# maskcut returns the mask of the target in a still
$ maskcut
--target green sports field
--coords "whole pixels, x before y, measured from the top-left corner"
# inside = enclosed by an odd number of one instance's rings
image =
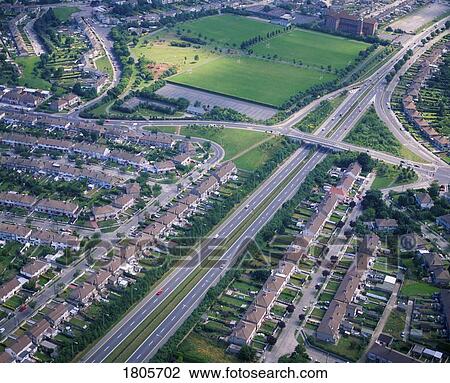
[[[175,83],[219,93],[243,99],[278,107],[290,97],[299,92],[309,89],[311,86],[332,80],[336,77],[332,74],[286,64],[244,56],[223,56],[204,65],[195,67],[190,70],[171,77],[169,81]]]
[[[266,41],[264,41],[252,47],[253,52],[259,56],[272,56],[277,55],[278,60],[291,62],[296,61],[300,61],[304,64],[318,67],[322,66],[327,67],[329,64],[333,68],[341,69],[352,63],[361,51],[366,49],[371,45],[364,42],[353,40],[318,32],[306,30],[295,29],[279,35]]]
[[[314,86],[335,80],[338,76],[331,71],[326,70],[329,64],[334,69],[344,68],[356,58],[360,51],[366,49],[370,44],[327,34],[294,28],[288,31],[277,25],[237,15],[223,14],[203,18],[178,24],[172,28],[150,35],[143,35],[131,50],[134,58],[144,57],[159,64],[177,67],[177,74],[167,79],[170,82],[275,107],[281,107],[290,97]],[[265,38],[267,33],[275,30],[281,31],[277,36],[252,47],[253,54],[239,49],[242,42],[258,35]],[[184,48],[177,45],[183,36],[197,37],[208,43],[203,45],[193,44]]]
[[[229,46],[235,46],[239,47],[242,41],[249,39],[259,34],[264,35],[267,33],[281,28],[280,26],[244,17],[226,14],[218,16],[211,16],[183,23],[176,27],[175,30],[180,30],[185,35],[193,37],[199,37],[214,43],[217,42]]]

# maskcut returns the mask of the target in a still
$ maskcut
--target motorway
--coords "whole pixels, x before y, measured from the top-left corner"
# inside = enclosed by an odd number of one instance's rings
[[[443,168],[443,174],[450,178],[448,169],[426,153],[427,159],[434,160],[429,164],[425,164],[403,160],[394,156],[341,142],[351,129],[386,86],[384,78],[391,70],[396,61],[402,57],[406,50],[415,45],[424,36],[420,34],[415,36],[391,59],[371,76],[358,88],[354,89],[333,114],[324,123],[315,134],[308,134],[292,129],[293,120],[297,121],[297,117],[272,127],[255,124],[225,123],[214,121],[202,121],[201,124],[219,124],[228,127],[261,131],[274,131],[292,137],[299,138],[306,142],[319,143],[326,147],[368,152],[372,156],[394,164],[408,163],[424,176],[431,179],[439,168]],[[184,298],[181,302],[151,334],[129,358],[127,362],[142,362],[148,360],[169,337],[175,332],[179,325],[194,309],[209,288],[216,282],[225,271],[219,268],[212,268]],[[164,297],[150,294],[146,300],[129,316],[95,347],[85,360],[89,362],[101,362],[154,310],[164,301]],[[313,156],[306,165],[285,188],[282,195],[271,203],[223,255],[223,259],[229,260],[235,257],[245,240],[253,237],[256,233],[270,218],[288,197],[293,194],[301,181],[325,154],[319,153]],[[177,288],[182,280],[179,273],[187,278],[192,269],[182,268],[168,277],[158,289],[163,288],[165,297]],[[245,210],[240,209],[241,214],[233,214],[221,227],[218,232],[220,239],[229,236],[245,216]],[[184,125],[200,122],[194,121],[163,121],[138,123],[138,129],[144,126],[159,125]],[[270,193],[283,180],[270,177],[268,186],[263,187]],[[261,188],[251,198],[250,205],[252,209],[263,200],[254,198],[261,192]],[[302,113],[297,113],[299,121],[303,117]],[[208,249],[201,254],[207,256]],[[128,124],[127,120],[119,123]]]
[[[128,316],[101,342],[94,349],[84,360],[88,362],[101,362],[156,308],[166,300],[170,295],[189,275],[200,263],[227,239],[246,218],[250,216],[255,209],[262,204],[267,197],[287,178],[308,155],[310,151],[308,148],[300,148],[265,182],[222,224],[212,233],[212,237],[219,236],[206,242],[206,246],[202,246],[200,252],[190,259],[169,276],[163,283],[156,287],[153,291],[164,290],[163,294],[158,296],[151,294]],[[285,201],[292,196],[301,181],[311,170],[315,165],[325,157],[325,152],[315,154],[279,195],[270,204],[264,211],[247,229],[237,242],[222,256],[223,260],[230,261],[238,252],[244,240],[248,240],[249,235],[254,236],[259,229],[263,226]],[[227,269],[213,268],[191,292],[188,296],[191,300],[200,299],[215,281],[217,276]],[[149,355],[154,348],[151,340],[145,343],[149,349],[145,351],[141,350],[140,355]],[[173,332],[165,331],[164,340]],[[184,314],[188,311],[184,307],[178,314]],[[189,305],[189,309],[196,308]]]
[[[325,148],[366,152],[375,158],[394,164],[409,164],[425,179],[437,178],[443,182],[450,182],[450,168],[428,152],[421,150],[418,154],[429,160],[428,164],[405,160],[391,155],[342,142],[345,136],[369,107],[386,89],[384,77],[409,48],[413,48],[425,35],[438,25],[443,25],[448,17],[418,35],[412,36],[402,49],[372,75],[365,80],[346,88],[350,93],[337,109],[313,135],[298,131],[292,127],[304,117],[324,99],[329,99],[336,96],[345,89],[340,89],[316,100],[286,120],[274,126],[233,122],[186,120],[165,120],[138,122],[136,128],[141,129],[145,126],[158,126],[162,125],[181,126],[192,124],[215,124],[230,128],[247,129],[274,133],[300,139],[306,143],[319,144]],[[199,263],[236,230],[240,223],[274,191],[294,170],[301,161],[306,158],[309,150],[303,147],[292,156],[265,182],[213,233],[218,235],[217,239],[209,240],[196,257],[187,260],[183,266],[173,271],[154,291],[163,289],[164,293],[159,296],[150,294],[100,341],[83,360],[87,362],[101,362],[152,312],[163,303],[169,296],[190,274]],[[128,362],[142,362],[148,360],[169,337],[175,332],[179,325],[196,306],[210,286],[214,285],[227,268],[213,267],[184,298],[181,302],[137,350],[129,358]],[[238,254],[244,243],[255,235],[282,205],[287,200],[292,196],[307,175],[326,155],[322,150],[314,154],[280,193],[246,229],[236,242],[223,253],[222,259],[228,261],[227,266],[232,264],[231,260]],[[106,125],[131,125],[130,121],[125,120],[121,121],[106,121]],[[68,120],[79,120],[78,113],[68,116]],[[104,45],[107,53],[110,47]],[[243,208],[248,203],[249,209]]]
[[[38,310],[44,306],[58,294],[62,285],[67,286],[78,276],[83,273],[90,266],[83,254],[78,262],[62,269],[58,279],[50,285],[42,289],[33,299],[34,304],[32,309],[29,305],[25,310],[20,312],[16,310],[15,314],[2,324],[3,331],[2,335],[4,336],[10,333],[22,322],[31,318]],[[147,214],[152,214],[171,201],[179,194],[179,190],[175,186],[169,190],[150,200],[145,207],[120,225],[116,230],[106,233],[102,233],[102,240],[101,244],[97,245],[94,252],[90,254],[94,259],[99,259],[110,251],[117,238],[117,233],[127,233],[132,226],[137,226],[139,221]],[[192,183],[202,176],[202,173],[207,171],[221,161],[225,154],[223,147],[211,141],[212,154],[205,163],[196,168],[180,179],[179,184],[186,188]],[[43,228],[50,228],[55,225],[53,221],[46,221],[32,220],[31,224]],[[78,229],[77,231],[82,234],[88,236],[92,235],[92,231]],[[192,142],[204,143],[206,140],[198,138],[193,138]],[[0,217],[5,217],[10,220],[9,216],[0,215]],[[26,218],[24,218],[22,223],[26,224]]]

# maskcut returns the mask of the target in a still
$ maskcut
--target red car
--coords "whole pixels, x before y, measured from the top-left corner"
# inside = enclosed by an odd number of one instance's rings
[[[163,289],[159,290],[156,294],[158,296],[159,296],[163,293]]]
[[[23,304],[25,305],[21,305],[19,309],[19,312],[22,312],[26,310],[27,309],[27,305]]]

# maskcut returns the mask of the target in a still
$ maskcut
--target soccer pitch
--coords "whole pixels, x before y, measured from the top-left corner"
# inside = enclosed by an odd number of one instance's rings
[[[210,91],[277,107],[281,106],[286,100],[300,91],[304,91],[315,85],[330,81],[337,77],[333,74],[276,62],[264,60],[246,56],[225,56],[172,77],[168,81]]]
[[[283,28],[276,25],[244,17],[225,14],[218,16],[211,16],[183,23],[176,27],[175,30],[179,30],[184,34],[191,37],[199,37],[213,44],[216,42],[223,45],[239,47],[242,41],[252,38],[259,34],[264,36],[268,32]]]
[[[306,30],[295,29],[262,42],[252,47],[253,52],[259,56],[266,56],[270,55],[273,58],[275,54],[277,60],[292,62],[301,62],[304,64],[318,67],[331,65],[332,68],[341,69],[352,63],[360,52],[368,48],[370,44],[364,42],[353,40],[318,32]]]

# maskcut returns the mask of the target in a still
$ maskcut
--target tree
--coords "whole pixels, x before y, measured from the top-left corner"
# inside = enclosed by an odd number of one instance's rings
[[[283,321],[279,321],[278,324],[278,326],[282,329],[286,327],[286,323]]]
[[[292,304],[289,304],[286,309],[286,311],[290,313],[294,312],[295,308],[296,307]]]
[[[275,345],[277,341],[277,340],[274,336],[270,335],[266,338],[268,344],[271,345]]]
[[[199,55],[196,54],[194,57],[194,61],[199,61]]]
[[[255,360],[256,355],[256,351],[251,347],[247,345],[243,345],[240,350],[238,354],[238,358],[242,361],[251,362]]]
[[[357,158],[358,163],[361,165],[362,169],[365,172],[371,172],[374,166],[374,162],[370,156],[366,153],[360,153]]]
[[[439,192],[440,188],[439,184],[437,181],[433,181],[433,182],[428,189],[428,191],[429,195],[433,198],[437,198],[439,196]]]

